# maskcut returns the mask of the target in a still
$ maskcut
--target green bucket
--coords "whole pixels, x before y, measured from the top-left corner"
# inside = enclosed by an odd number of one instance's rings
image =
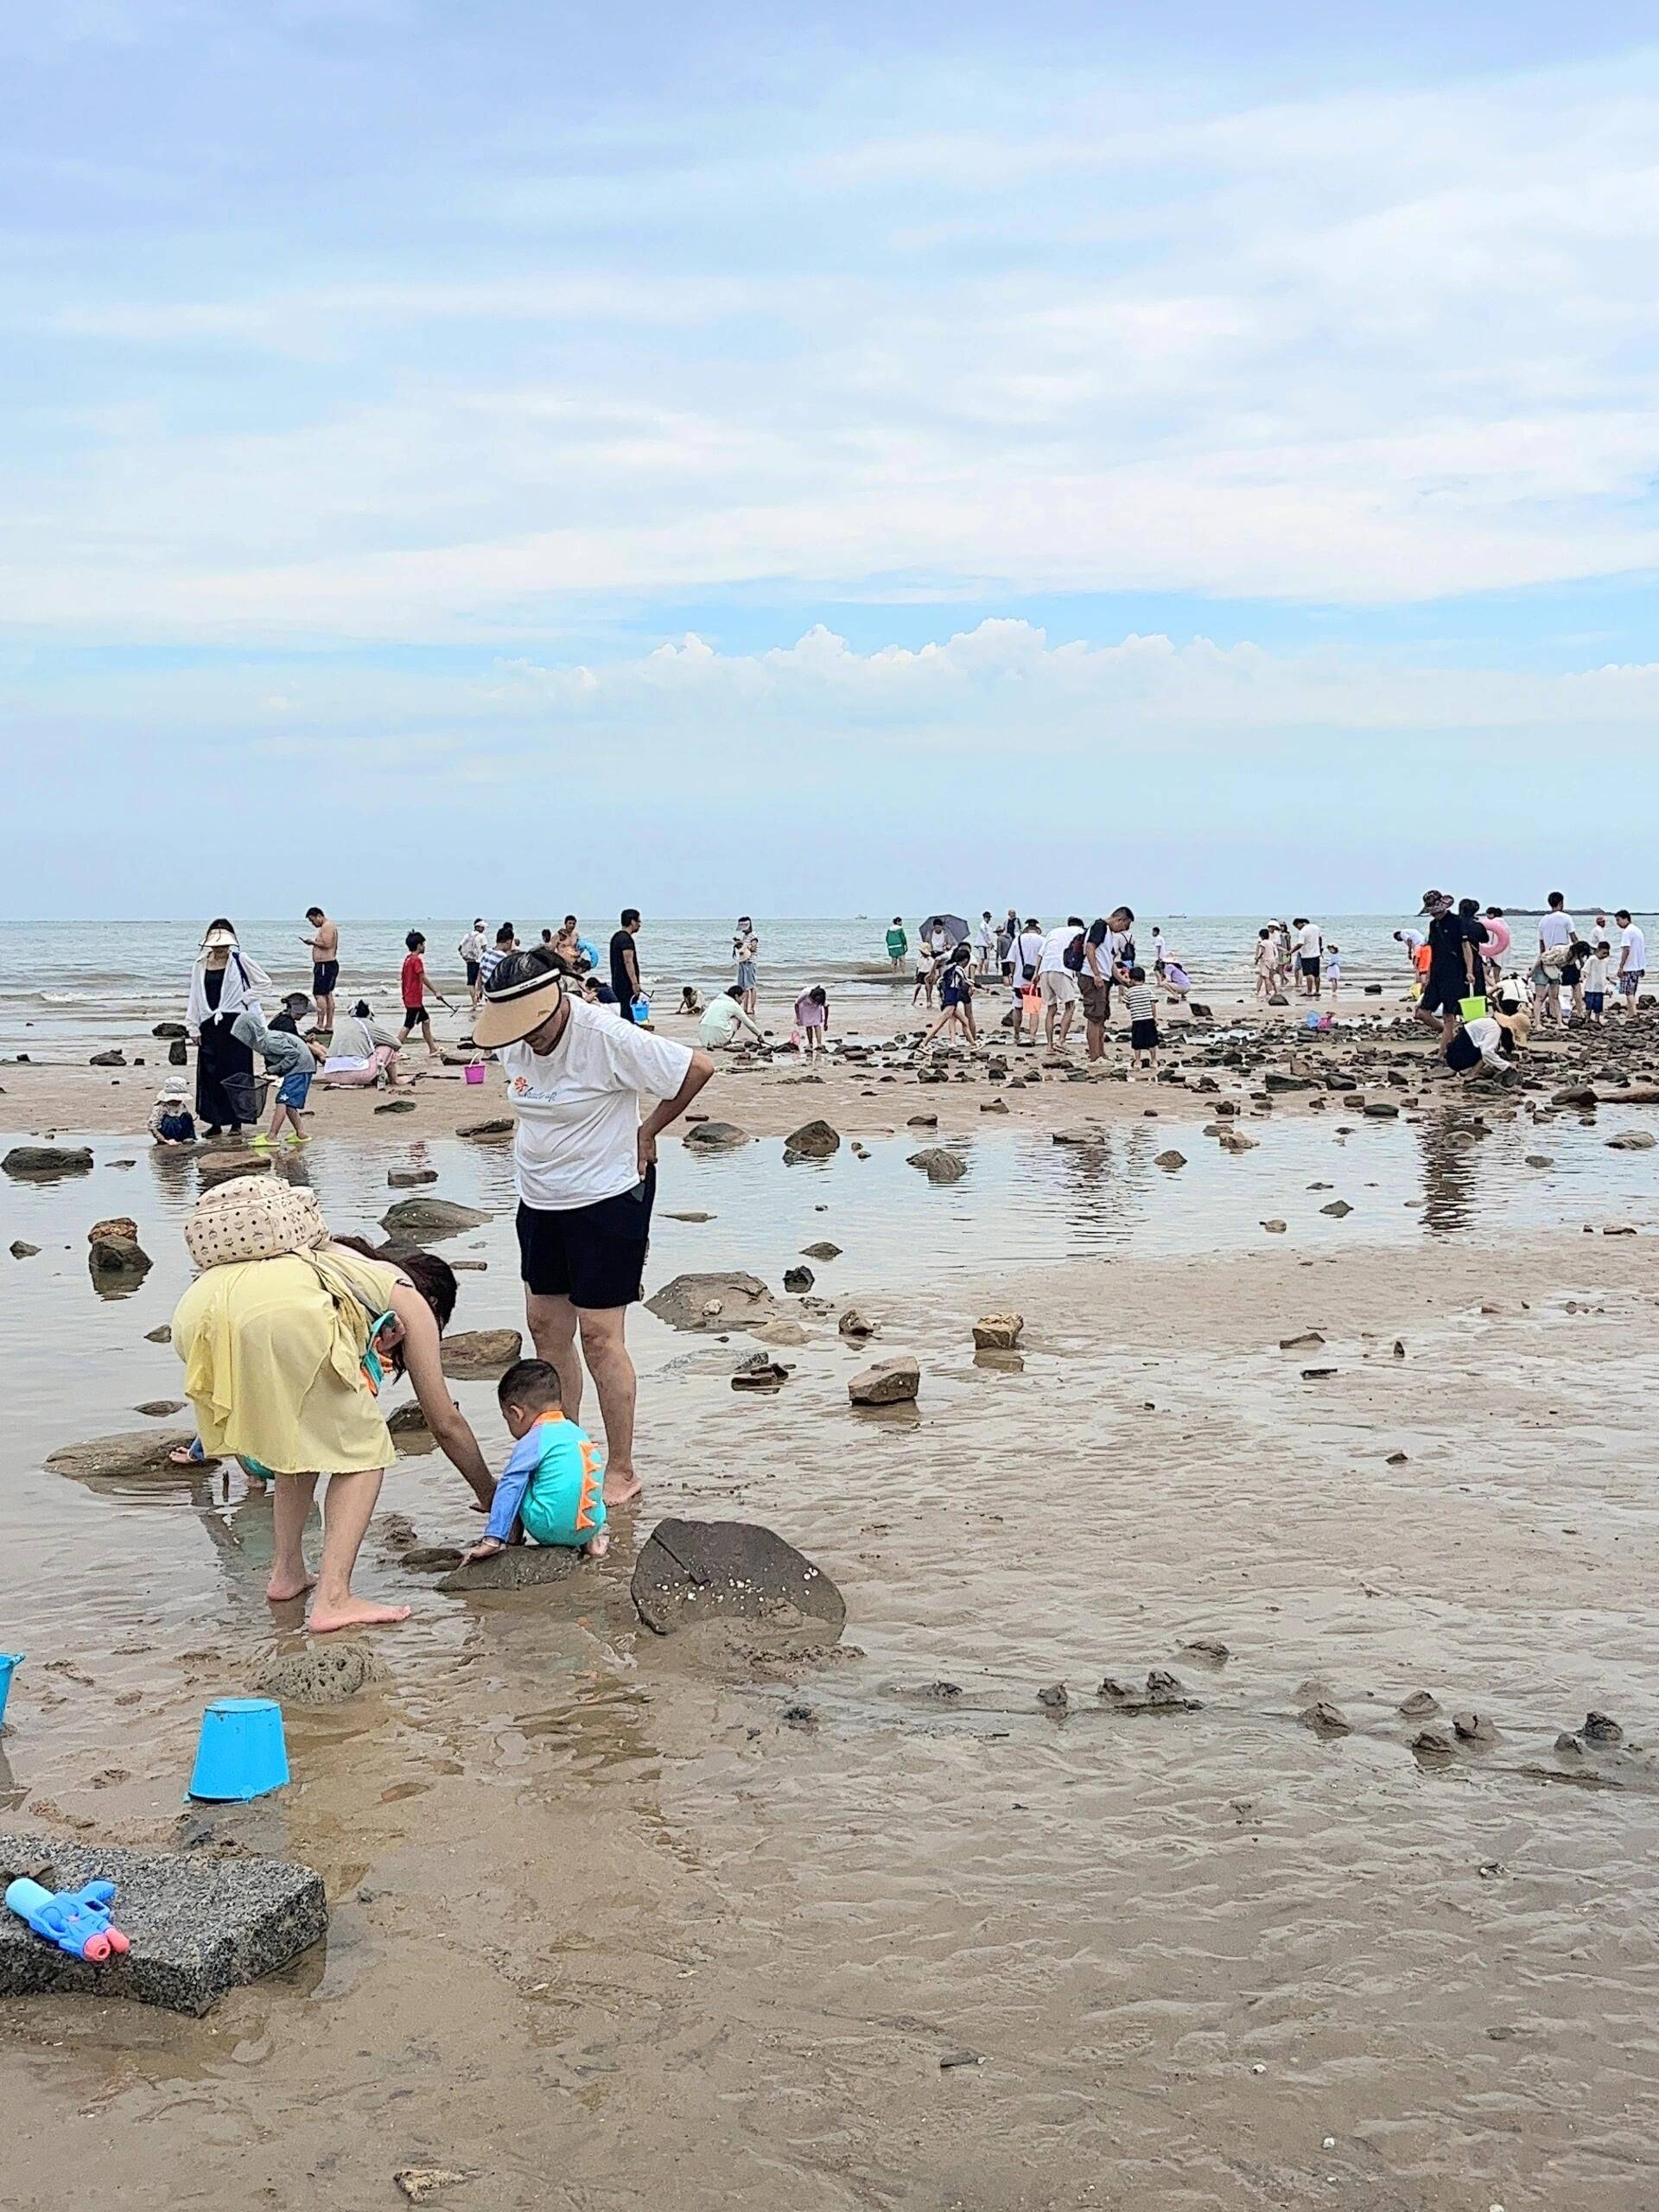
[[[1464,1023],[1469,1023],[1485,1016],[1488,1011],[1488,1001],[1485,995],[1465,997],[1460,1002],[1459,1010]]]

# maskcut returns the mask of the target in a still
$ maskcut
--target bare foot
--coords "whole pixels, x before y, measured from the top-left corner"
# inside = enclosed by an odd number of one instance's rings
[[[602,1496],[607,1507],[613,1507],[630,1502],[640,1495],[643,1488],[643,1483],[631,1467],[607,1468],[602,1486]]]
[[[268,1583],[265,1593],[269,1601],[274,1604],[287,1602],[301,1597],[315,1586],[316,1576],[306,1573],[296,1580],[273,1575]]]
[[[342,1605],[326,1608],[320,1605],[315,1605],[306,1624],[315,1633],[327,1633],[345,1628],[398,1624],[410,1618],[410,1606],[385,1606],[350,1596]]]
[[[583,1548],[585,1555],[593,1559],[602,1558],[608,1551],[610,1541],[608,1531],[601,1528]]]

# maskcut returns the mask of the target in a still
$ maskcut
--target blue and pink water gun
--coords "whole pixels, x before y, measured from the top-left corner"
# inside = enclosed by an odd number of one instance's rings
[[[39,1934],[70,1956],[100,1964],[130,1952],[129,1937],[112,1924],[110,1908],[116,1893],[116,1884],[107,1880],[91,1880],[78,1891],[53,1892],[30,1878],[18,1878],[6,1886],[4,1904]]]

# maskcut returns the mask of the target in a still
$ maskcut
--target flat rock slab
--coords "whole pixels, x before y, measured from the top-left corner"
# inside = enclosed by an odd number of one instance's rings
[[[523,1355],[522,1333],[515,1329],[500,1329],[457,1332],[442,1339],[442,1359],[445,1374],[456,1378],[497,1379]]]
[[[492,1217],[487,1212],[461,1204],[433,1198],[412,1198],[392,1204],[382,1217],[382,1225],[391,1237],[421,1245],[438,1242],[481,1225]]]
[[[21,1146],[11,1148],[0,1161],[0,1169],[15,1178],[28,1179],[47,1179],[89,1173],[94,1165],[91,1148]]]
[[[819,1621],[838,1636],[845,1621],[845,1603],[838,1589],[823,1571],[772,1530],[754,1523],[667,1519],[658,1524],[640,1551],[629,1586],[636,1608],[646,1625],[662,1636],[711,1618],[738,1618],[798,1626],[800,1617]]]
[[[176,1476],[182,1471],[169,1462],[168,1454],[172,1449],[190,1445],[194,1432],[188,1429],[164,1431],[150,1428],[124,1433],[59,1448],[46,1458],[45,1469],[81,1480],[125,1478],[164,1473]]]
[[[772,1295],[761,1280],[745,1271],[706,1273],[687,1273],[677,1275],[646,1301],[649,1313],[672,1326],[689,1330],[745,1328],[778,1318]]]
[[[462,1592],[478,1590],[517,1590],[563,1581],[584,1564],[577,1551],[563,1546],[512,1545],[506,1551],[456,1567],[443,1575],[436,1586],[441,1591]]]
[[[736,1149],[747,1145],[752,1141],[748,1134],[735,1125],[721,1121],[710,1121],[691,1127],[687,1130],[683,1141],[688,1147],[702,1150]]]
[[[510,1116],[485,1119],[460,1126],[455,1133],[461,1137],[476,1141],[486,1141],[511,1138],[514,1133],[516,1122]]]
[[[10,1913],[0,1913],[0,1998],[55,1993],[120,1997],[194,2016],[207,2012],[229,1988],[249,1984],[284,1966],[323,1937],[328,1911],[321,1877],[306,1866],[257,1856],[167,1853],[66,1841],[41,1834],[0,1833],[0,1885],[17,1874],[49,1867],[48,1887],[74,1889],[94,1878],[116,1881],[115,1922],[131,1939],[130,1955],[101,1967],[68,1957]]]

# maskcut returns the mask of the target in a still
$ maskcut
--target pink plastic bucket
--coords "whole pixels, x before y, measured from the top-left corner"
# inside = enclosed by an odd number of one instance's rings
[[[464,1069],[464,1080],[468,1085],[480,1086],[485,1081],[485,1069],[480,1064],[470,1064]]]

